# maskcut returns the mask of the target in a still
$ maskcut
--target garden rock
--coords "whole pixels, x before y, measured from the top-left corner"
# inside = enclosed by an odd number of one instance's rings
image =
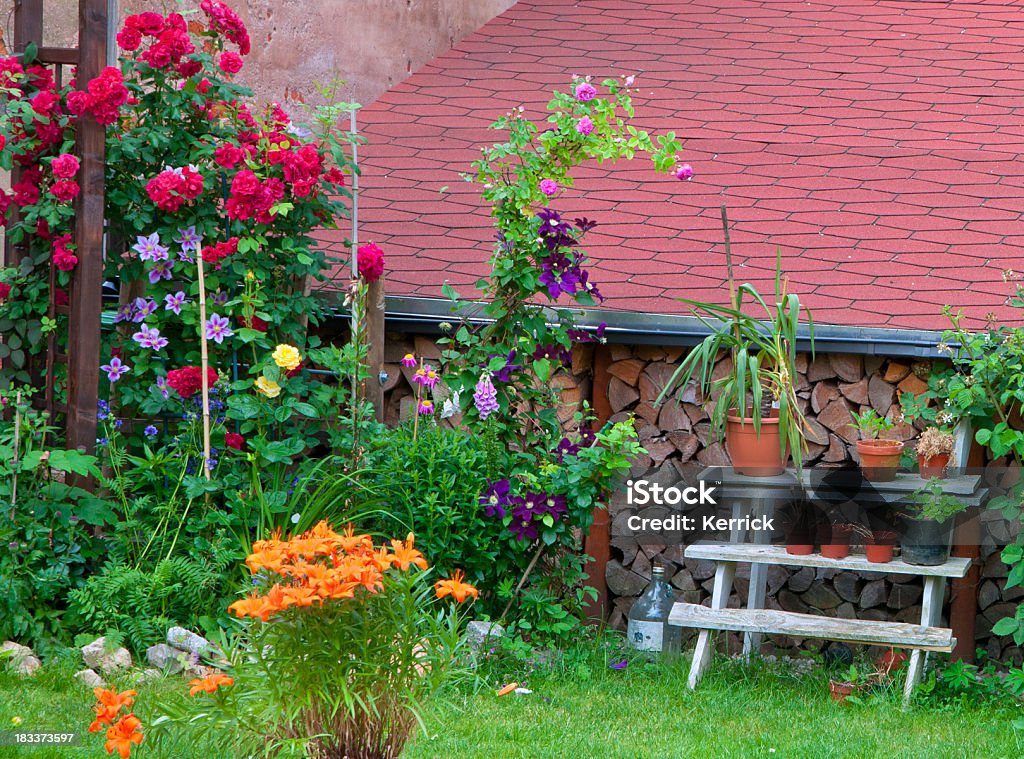
[[[32,649],[12,641],[5,641],[0,648],[0,653],[9,652],[9,665],[18,675],[31,676],[41,665],[41,660],[35,656]]]
[[[182,652],[166,644],[161,643],[150,647],[146,652],[146,658],[148,663],[153,667],[162,672],[166,672],[170,674],[175,674],[181,671],[184,667],[182,660]]]
[[[169,645],[181,651],[198,656],[208,655],[223,658],[223,653],[218,647],[202,636],[180,627],[173,627],[168,630],[166,640]]]
[[[80,649],[87,667],[100,672],[105,675],[110,675],[122,670],[128,670],[132,665],[132,660],[129,651],[123,647],[119,647],[111,651],[107,650],[105,637],[101,637]]]
[[[145,668],[147,669],[134,671],[130,678],[133,684],[140,684],[159,679],[163,676],[161,670],[154,668]]]
[[[467,642],[471,650],[475,652],[479,652],[486,646],[492,645],[503,636],[505,631],[502,625],[497,623],[478,620],[474,620],[467,623],[466,634]]]
[[[93,669],[84,669],[75,673],[73,677],[84,685],[89,688],[100,688],[105,687],[106,683]]]

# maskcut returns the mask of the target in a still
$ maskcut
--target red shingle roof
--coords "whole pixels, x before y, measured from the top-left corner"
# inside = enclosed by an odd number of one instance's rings
[[[820,323],[930,329],[946,327],[941,305],[959,306],[977,327],[988,312],[1013,320],[1002,272],[1017,263],[1024,237],[1024,10],[1007,2],[703,0],[523,0],[361,111],[359,120],[370,144],[361,149],[360,239],[376,241],[387,251],[390,294],[438,297],[446,280],[467,296],[486,269],[494,234],[475,187],[461,179],[482,145],[497,141],[486,125],[520,103],[539,119],[554,87],[565,87],[574,73],[599,79],[637,72],[640,90],[634,98],[640,126],[679,134],[696,175],[688,184],[657,174],[641,160],[580,171],[575,191],[552,205],[600,221],[586,245],[607,309],[684,314],[677,297],[724,299],[724,267],[718,206],[728,204],[739,276],[769,290],[777,245],[781,247],[792,290],[800,292]]]

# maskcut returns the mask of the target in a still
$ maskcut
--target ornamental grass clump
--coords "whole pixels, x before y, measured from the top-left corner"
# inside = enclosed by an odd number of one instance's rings
[[[173,739],[180,739],[186,723],[223,756],[320,757],[324,759],[383,759],[399,756],[421,718],[420,709],[427,698],[459,674],[454,665],[461,648],[460,614],[448,604],[474,600],[479,592],[456,571],[451,578],[434,581],[425,558],[416,547],[413,535],[376,546],[368,535],[356,534],[351,527],[338,534],[324,520],[309,531],[286,540],[278,538],[257,541],[245,562],[253,577],[252,593],[230,605],[229,610],[245,622],[229,653],[230,687],[192,687],[193,696],[164,705],[163,716],[154,721],[153,741],[173,752]]]

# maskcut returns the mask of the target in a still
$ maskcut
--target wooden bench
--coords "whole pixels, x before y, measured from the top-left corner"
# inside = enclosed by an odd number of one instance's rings
[[[700,629],[688,679],[688,687],[694,690],[710,663],[713,652],[712,630],[744,632],[744,653],[750,653],[754,639],[759,643],[761,635],[767,633],[912,649],[903,698],[908,701],[923,672],[925,651],[951,652],[956,642],[950,629],[938,627],[942,606],[945,578],[964,577],[970,565],[970,559],[950,557],[945,564],[934,567],[911,565],[897,559],[885,564],[873,564],[858,554],[842,559],[831,559],[818,555],[797,556],[788,554],[782,546],[728,543],[698,543],[685,549],[686,558],[711,560],[717,563],[710,607],[686,603],[676,603],[669,617],[669,624]],[[826,568],[839,570],[911,575],[924,577],[924,591],[920,624],[837,618],[759,608],[733,609],[727,608],[738,563]]]

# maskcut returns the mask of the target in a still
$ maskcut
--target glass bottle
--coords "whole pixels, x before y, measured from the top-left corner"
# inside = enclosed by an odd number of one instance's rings
[[[630,610],[628,618],[627,637],[629,645],[636,650],[675,654],[680,650],[682,627],[668,625],[669,614],[675,601],[675,592],[665,577],[664,567],[656,564],[652,569],[652,581],[646,590],[634,603]]]

